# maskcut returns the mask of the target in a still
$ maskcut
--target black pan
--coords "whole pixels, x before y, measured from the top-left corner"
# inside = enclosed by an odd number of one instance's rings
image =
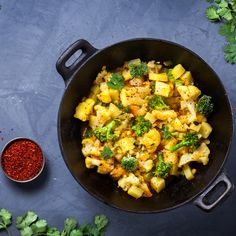
[[[61,151],[65,162],[71,173],[78,182],[85,190],[98,199],[110,205],[123,210],[142,213],[159,212],[176,208],[188,202],[192,201],[198,206],[205,210],[210,210],[229,194],[233,187],[230,181],[222,170],[224,164],[228,155],[230,145],[233,131],[232,113],[228,97],[224,88],[220,80],[214,71],[198,55],[178,44],[162,40],[154,39],[134,39],[118,43],[100,50],[96,49],[84,40],[79,40],[70,46],[62,55],[58,60],[56,66],[58,71],[64,79],[66,86],[65,92],[62,99],[58,115],[58,134]],[[194,180],[190,182],[182,178],[176,178],[159,194],[154,195],[152,198],[143,198],[136,200],[129,196],[128,194],[117,188],[117,184],[110,177],[97,174],[95,170],[86,169],[84,162],[84,158],[81,151],[81,136],[80,134],[82,122],[77,119],[73,118],[75,108],[84,96],[88,95],[91,85],[97,74],[104,64],[110,70],[122,65],[126,61],[130,60],[135,58],[139,58],[144,61],[155,60],[163,61],[168,60],[172,60],[175,64],[180,63],[186,68],[192,72],[195,82],[200,88],[204,94],[212,96],[214,100],[215,109],[209,120],[213,128],[213,132],[210,137],[211,143],[209,147],[211,151],[209,164],[205,166],[200,165],[197,167],[198,171]],[[213,203],[208,201],[207,195],[213,188],[213,190],[223,183],[225,188],[221,194]],[[67,67],[66,64],[73,54],[79,50],[82,52],[74,63]]]

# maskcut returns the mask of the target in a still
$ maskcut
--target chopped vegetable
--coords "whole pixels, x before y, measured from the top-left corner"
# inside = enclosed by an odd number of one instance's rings
[[[188,132],[183,135],[183,140],[174,146],[170,148],[170,151],[173,152],[177,150],[182,147],[186,146],[190,148],[193,152],[195,150],[199,147],[200,143],[199,145],[199,139],[196,132]]]
[[[9,211],[3,208],[0,211],[0,231],[2,230],[6,230],[8,236],[11,236],[11,234],[9,230],[8,231],[8,226],[11,225],[12,221],[12,216]]]
[[[200,97],[196,106],[196,110],[201,113],[207,117],[213,112],[214,105],[212,101],[212,97],[210,96],[204,95]]]
[[[133,79],[135,77],[140,77],[147,74],[148,70],[148,67],[146,63],[143,62],[138,65],[133,64],[129,64],[130,69],[130,73]]]
[[[131,157],[123,157],[123,158],[121,162],[121,167],[127,170],[128,171],[134,171],[137,167],[137,159],[135,157],[129,156]]]
[[[171,168],[171,164],[164,162],[163,157],[163,153],[159,153],[158,158],[159,160],[157,165],[156,168],[154,175],[158,176],[162,178],[167,178],[169,174],[169,172]]]
[[[151,109],[156,109],[161,110],[167,108],[168,108],[168,107],[163,100],[161,96],[155,95],[153,96],[149,99],[149,100],[148,104]]]
[[[113,73],[111,77],[110,81],[107,82],[108,87],[113,88],[111,89],[119,90],[123,88],[124,86],[124,80],[123,76],[117,73]]]
[[[144,116],[138,116],[135,120],[131,128],[133,129],[131,130],[134,130],[137,136],[141,136],[145,133],[149,131],[152,126],[152,125],[150,121],[145,119]]]
[[[109,146],[104,146],[102,153],[102,157],[106,160],[112,157],[113,155],[113,153]]]
[[[113,133],[113,130],[117,124],[117,120],[113,120],[110,122],[105,126],[100,128],[95,128],[93,131],[94,134],[101,142],[110,141],[114,140],[117,136]]]
[[[167,126],[163,126],[162,130],[163,138],[166,140],[171,139],[173,136],[171,132],[169,131],[169,127]]]

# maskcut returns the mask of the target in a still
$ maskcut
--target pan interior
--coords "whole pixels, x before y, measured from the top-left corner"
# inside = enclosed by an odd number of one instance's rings
[[[196,55],[188,50],[178,45],[164,41],[158,40],[133,40],[116,44],[97,52],[73,75],[70,83],[66,89],[60,107],[58,118],[58,134],[62,152],[65,161],[72,174],[79,183],[90,193],[106,203],[124,210],[139,212],[157,212],[169,209],[180,205],[192,199],[211,183],[222,167],[226,158],[232,134],[232,115],[228,99],[225,91],[219,79],[212,69],[200,58]],[[181,63],[186,69],[191,71],[196,85],[201,89],[203,94],[209,95],[213,97],[215,108],[213,113],[209,119],[209,123],[213,126],[213,132],[210,137],[211,142],[209,146],[211,151],[209,164],[206,166],[198,165],[196,177],[193,181],[188,181],[183,178],[174,178],[164,191],[155,195],[151,198],[133,199],[128,194],[117,188],[117,184],[110,177],[97,174],[95,170],[87,170],[84,163],[84,158],[81,152],[81,139],[80,132],[82,123],[73,117],[75,108],[84,96],[88,95],[91,85],[97,74],[105,64],[109,70],[123,65],[124,61],[130,60],[135,58],[139,58],[144,61],[157,60],[163,61],[168,60],[172,60],[174,64]]]

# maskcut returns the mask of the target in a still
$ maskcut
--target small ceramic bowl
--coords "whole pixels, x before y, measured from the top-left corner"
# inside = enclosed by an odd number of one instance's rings
[[[44,168],[45,164],[45,158],[43,154],[43,152],[40,146],[33,140],[28,138],[23,137],[19,137],[11,140],[5,145],[2,151],[0,159],[0,164],[3,171],[3,172],[7,178],[15,182],[20,183],[27,183],[32,181],[36,179],[42,172]],[[37,159],[38,158],[33,155],[30,159],[27,160],[28,162],[28,166],[20,165],[20,162],[16,162],[18,157],[13,153],[22,153],[24,154],[20,154],[25,158],[27,156],[23,156],[25,155],[34,154],[35,151],[37,151],[41,160],[37,160]],[[23,178],[17,177],[12,176],[14,175],[9,174],[6,166],[5,166],[7,162],[6,157],[9,161],[9,156],[10,156],[16,160],[15,162],[11,160],[11,171],[13,171],[17,174],[21,175],[23,170],[26,174],[28,169],[28,175],[31,170],[31,175]],[[32,165],[36,169],[34,174],[32,171]],[[14,152],[11,150],[15,149],[15,151]],[[21,160],[24,162],[26,160]],[[28,149],[29,153],[27,153]],[[14,155],[10,155],[11,153]],[[38,161],[38,163],[35,162]],[[15,163],[15,168],[14,166]]]

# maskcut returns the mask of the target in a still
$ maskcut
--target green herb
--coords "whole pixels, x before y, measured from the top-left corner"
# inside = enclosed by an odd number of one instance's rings
[[[172,73],[172,69],[168,69],[168,74],[167,72],[168,79],[169,81],[174,82],[175,79],[174,78]]]
[[[133,64],[129,64],[130,72],[130,73],[132,77],[132,78],[139,77],[146,75],[148,71],[148,67],[146,63],[143,62],[138,65]]]
[[[77,220],[73,218],[66,218],[64,222],[64,228],[61,233],[57,228],[48,226],[47,222],[43,219],[39,219],[35,212],[29,210],[26,214],[17,217],[16,222],[16,226],[19,231],[20,236],[105,236],[105,229],[108,223],[108,218],[104,215],[96,215],[94,219],[94,225],[90,224],[83,224],[79,226]],[[2,229],[7,231],[8,236],[12,236],[11,235],[7,228],[11,223],[11,219],[12,217],[10,213],[5,209],[0,209],[0,230]]]
[[[110,81],[107,82],[108,87],[113,88],[111,89],[119,90],[123,88],[125,84],[124,83],[124,79],[122,75],[115,73],[113,73],[111,77]]]
[[[164,162],[163,157],[163,153],[159,153],[158,158],[159,160],[157,165],[156,168],[154,175],[156,175],[162,178],[167,178],[169,174],[169,172],[172,166],[171,165],[171,164]]]
[[[109,146],[104,146],[103,150],[101,156],[102,154],[103,159],[107,160],[108,159],[112,157],[113,155],[113,153]]]
[[[152,125],[150,121],[145,119],[144,116],[138,116],[135,120],[131,128],[133,130],[134,130],[137,136],[143,136],[143,134],[147,132],[151,129]]]
[[[167,126],[163,126],[162,129],[163,138],[166,140],[168,140],[172,138],[173,136],[171,132],[169,131],[169,127]]]
[[[124,105],[120,102],[121,103],[115,103],[115,104],[119,109],[124,111],[126,113],[130,112],[130,108],[127,106],[122,106]]]
[[[9,230],[8,231],[8,226],[11,225],[12,221],[12,219],[11,221],[12,217],[9,211],[3,208],[3,209],[0,210],[0,230],[6,230],[8,236],[11,236],[11,234]]]
[[[135,157],[131,157],[132,156],[128,157],[123,157],[122,161],[121,162],[121,167],[127,170],[128,171],[134,171],[137,167],[137,163],[138,165],[137,159]]]
[[[93,133],[92,129],[88,127],[87,127],[85,131],[83,136],[84,138],[88,138],[92,137]]]
[[[224,51],[225,55],[224,57],[226,61],[232,64],[236,64],[236,1],[234,0],[208,0],[212,5],[207,8],[206,11],[206,15],[210,22],[221,22],[222,24],[219,29],[219,34],[225,37],[227,43],[224,47]]]
[[[167,108],[168,108],[168,107],[163,100],[161,96],[155,95],[151,97],[148,102],[148,106],[152,109],[156,109],[161,110]]]

